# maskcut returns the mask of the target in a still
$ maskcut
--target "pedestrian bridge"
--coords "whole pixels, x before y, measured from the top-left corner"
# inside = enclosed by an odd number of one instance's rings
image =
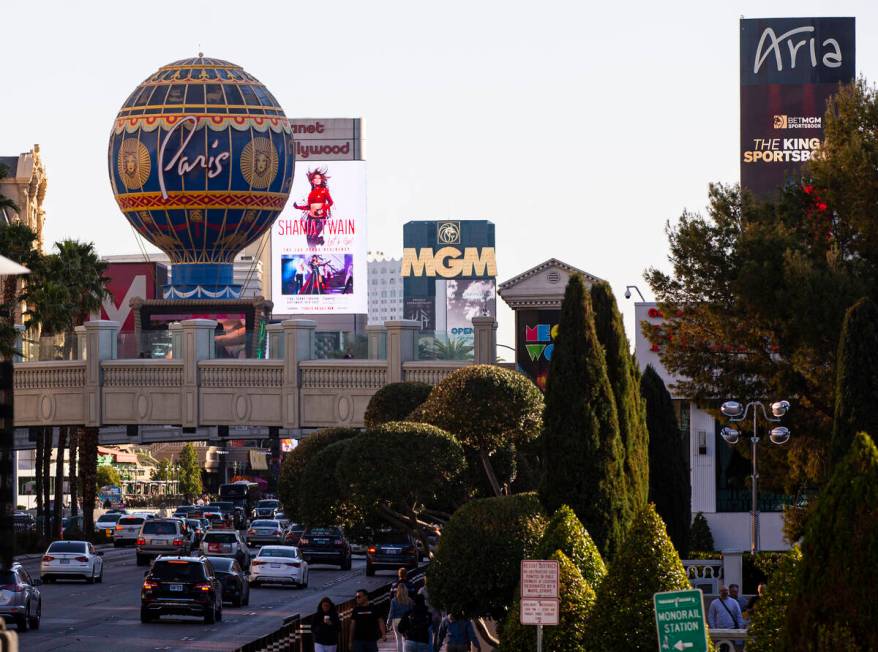
[[[33,429],[60,426],[80,426],[101,429],[101,441],[160,441],[277,436],[282,428],[291,437],[313,429],[335,426],[362,427],[365,410],[373,394],[386,383],[414,381],[436,384],[455,369],[474,363],[496,363],[496,321],[491,317],[474,317],[474,361],[417,360],[418,322],[409,320],[389,321],[381,326],[367,326],[369,359],[314,359],[315,321],[296,319],[268,326],[268,359],[213,359],[215,321],[203,319],[186,320],[171,326],[173,346],[171,359],[116,359],[118,321],[90,321],[77,329],[77,360],[23,362],[15,364],[14,381],[16,448],[33,448]]]

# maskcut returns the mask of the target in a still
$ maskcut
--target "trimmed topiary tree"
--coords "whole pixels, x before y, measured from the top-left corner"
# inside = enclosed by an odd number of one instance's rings
[[[547,559],[556,551],[561,551],[577,568],[592,588],[597,589],[607,573],[606,566],[592,538],[569,506],[563,504],[554,514],[548,524],[535,554],[535,559]]]
[[[300,497],[300,482],[304,470],[310,460],[324,448],[339,441],[354,437],[360,434],[359,430],[351,428],[326,428],[304,437],[293,450],[285,455],[281,468],[278,486],[278,496],[287,517],[296,520],[301,520],[299,497]]]
[[[878,437],[878,411],[874,408],[878,402],[878,306],[870,298],[863,298],[852,306],[845,315],[837,355],[837,374],[835,396],[835,411],[830,449],[830,465],[834,466],[845,456],[858,432],[866,432]]]
[[[590,293],[593,308],[596,334],[604,349],[608,376],[616,405],[620,435],[625,454],[624,470],[626,479],[627,508],[623,518],[623,529],[627,530],[636,514],[647,504],[649,489],[649,434],[647,429],[645,408],[640,393],[640,375],[632,357],[630,344],[626,335],[622,318],[612,291],[608,283],[599,281],[591,286]]]
[[[689,551],[707,552],[711,552],[715,550],[714,540],[708,523],[702,512],[698,512],[693,520],[689,533]]]
[[[480,462],[496,496],[502,492],[490,457],[499,449],[510,445],[535,439],[539,434],[542,426],[543,394],[524,374],[490,365],[473,365],[453,371],[435,387],[425,402],[413,412],[410,419],[431,424],[451,433],[465,445],[478,451]]]
[[[640,390],[646,404],[647,425],[649,433],[649,499],[655,504],[656,510],[666,524],[669,535],[682,558],[688,553],[688,538],[691,519],[691,492],[688,460],[684,453],[683,443],[671,397],[662,379],[651,365],[647,365],[640,380]]]
[[[604,558],[612,559],[623,538],[622,517],[627,502],[624,472],[624,456],[613,394],[607,373],[604,353],[595,331],[591,302],[581,275],[574,274],[567,284],[546,388],[543,436],[544,475],[539,494],[547,509],[553,512],[567,503],[589,531]]]
[[[319,450],[308,462],[302,472],[299,483],[298,518],[303,524],[310,526],[318,526],[341,525],[349,529],[362,519],[362,512],[351,501],[350,492],[343,483],[337,481],[337,468],[339,460],[347,449],[356,439],[350,438],[338,441]]]
[[[427,571],[431,604],[436,608],[473,617],[490,614],[497,619],[504,617],[508,606],[513,602],[520,577],[520,563],[522,559],[530,558],[537,546],[545,528],[547,520],[536,494],[518,494],[470,501],[457,510],[444,528],[437,553]]]
[[[544,649],[554,652],[580,652],[586,648],[586,623],[595,602],[595,592],[588,582],[583,578],[576,565],[559,549],[547,557],[559,561],[559,576],[560,616],[558,626],[544,627]],[[502,625],[499,652],[531,652],[536,649],[536,627],[520,625],[520,601],[516,600]]]
[[[388,422],[405,421],[410,414],[426,400],[433,388],[430,384],[418,382],[399,382],[385,385],[378,390],[369,401],[364,417],[364,422],[367,428],[374,428]]]
[[[878,650],[878,604],[874,596],[874,587],[878,581],[878,450],[868,434],[858,433],[847,455],[836,467],[831,478],[820,494],[814,513],[808,521],[802,544],[802,558],[793,599],[787,614],[784,641],[787,650],[814,650],[813,642],[819,639],[826,645],[836,642],[836,649],[857,650]]]
[[[589,649],[624,652],[635,651],[652,652],[656,650],[656,630],[653,606],[653,594],[657,592],[680,590],[691,588],[681,561],[667,534],[664,523],[650,503],[637,517],[619,553],[613,561],[608,574],[597,591],[597,600],[588,624],[587,640]]]
[[[776,652],[782,650],[783,632],[795,585],[798,568],[801,561],[801,550],[795,546],[785,556],[774,572],[768,577],[765,592],[754,607],[749,632],[751,637],[747,642],[747,652]]]

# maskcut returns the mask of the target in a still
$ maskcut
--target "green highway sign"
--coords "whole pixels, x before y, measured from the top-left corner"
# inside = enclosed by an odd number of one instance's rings
[[[708,648],[702,593],[699,589],[654,593],[654,606],[660,652],[707,652]]]

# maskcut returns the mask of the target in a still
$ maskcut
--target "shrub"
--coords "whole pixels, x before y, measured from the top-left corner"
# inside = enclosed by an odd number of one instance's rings
[[[747,652],[773,652],[782,650],[782,636],[787,612],[791,603],[797,570],[802,558],[799,548],[794,548],[784,555],[774,572],[770,573],[764,594],[754,607],[751,619],[750,632],[751,638],[747,643]]]
[[[715,547],[711,531],[708,523],[702,512],[698,512],[693,520],[689,533],[689,549],[695,551],[714,551]]]
[[[304,525],[313,526],[341,525],[349,528],[361,520],[361,514],[352,504],[349,491],[343,490],[344,483],[338,482],[336,471],[340,460],[344,453],[356,440],[351,438],[338,441],[325,447],[314,455],[304,468],[299,483],[298,518]]]
[[[415,382],[400,382],[388,384],[379,389],[372,397],[365,412],[364,421],[367,428],[374,428],[385,423],[395,421],[406,421],[409,415],[426,400],[433,388],[430,384]]]
[[[664,523],[650,503],[638,516],[629,532],[619,553],[611,565],[608,574],[597,591],[597,601],[588,624],[589,649],[619,652],[635,651],[652,652],[656,649],[656,632],[653,605],[653,594],[657,592],[688,589],[690,585],[681,561],[667,534]]]
[[[559,549],[547,557],[559,561],[560,618],[558,626],[544,628],[544,649],[556,652],[580,652],[584,649],[587,619],[595,601],[595,593],[589,583],[584,579],[574,563]],[[532,652],[536,646],[536,627],[520,625],[520,602],[516,600],[509,612],[501,628],[499,652]]]
[[[583,577],[593,589],[597,589],[607,572],[606,566],[592,538],[569,506],[563,504],[554,514],[548,524],[535,554],[536,559],[547,559],[556,551],[561,551],[577,568]]]
[[[451,612],[462,612],[469,617],[489,614],[499,620],[513,601],[520,576],[520,562],[533,554],[544,531],[547,520],[536,494],[519,494],[475,500],[467,503],[455,512],[444,528],[437,553],[428,570],[431,603],[436,607]]]

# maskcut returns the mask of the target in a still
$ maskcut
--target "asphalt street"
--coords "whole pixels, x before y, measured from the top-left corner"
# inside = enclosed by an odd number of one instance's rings
[[[20,638],[20,650],[27,651],[63,650],[68,651],[108,652],[136,650],[233,650],[278,628],[285,617],[298,613],[312,614],[322,596],[327,595],[336,602],[350,599],[358,588],[374,589],[393,580],[393,572],[381,572],[372,577],[365,577],[365,559],[354,557],[352,570],[342,571],[330,566],[314,565],[310,568],[309,588],[303,589],[264,587],[251,588],[250,605],[238,609],[224,604],[222,621],[214,625],[207,625],[195,618],[163,616],[159,622],[144,624],[140,622],[140,590],[146,567],[137,567],[134,548],[106,549],[104,556],[105,566],[103,583],[90,585],[80,581],[63,581],[42,586],[42,620],[40,630],[23,633]],[[22,562],[32,576],[39,577],[39,558]]]

